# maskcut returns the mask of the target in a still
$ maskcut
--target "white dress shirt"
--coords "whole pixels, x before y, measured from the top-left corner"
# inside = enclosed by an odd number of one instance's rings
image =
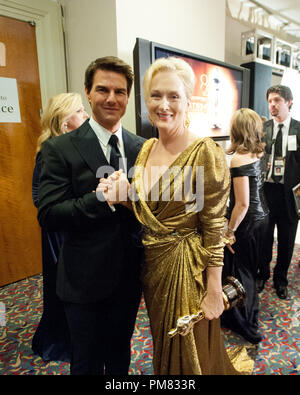
[[[271,154],[269,160],[271,163],[271,167],[269,172],[267,181],[270,182],[274,182],[272,178],[273,168],[273,161],[275,145],[275,142],[279,128],[279,124],[283,124],[282,131],[282,154],[285,159],[286,155],[286,154],[288,142],[288,135],[291,119],[289,115],[284,122],[277,122],[274,118],[273,121],[274,125],[273,129],[272,144]],[[284,177],[283,176],[280,182],[281,183],[285,182],[284,181]]]

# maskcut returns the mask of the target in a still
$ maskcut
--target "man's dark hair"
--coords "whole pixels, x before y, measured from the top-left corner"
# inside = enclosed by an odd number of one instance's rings
[[[268,89],[266,94],[266,98],[268,101],[269,94],[272,93],[276,93],[280,95],[285,101],[293,100],[293,97],[291,89],[289,87],[282,85],[274,85]],[[289,108],[290,110],[292,106],[292,102]]]
[[[122,60],[117,57],[111,56],[99,58],[92,62],[87,68],[85,74],[85,87],[88,94],[92,88],[95,71],[100,70],[112,71],[121,74],[126,78],[127,84],[127,94],[129,95],[132,87],[134,75],[131,66],[127,64]]]

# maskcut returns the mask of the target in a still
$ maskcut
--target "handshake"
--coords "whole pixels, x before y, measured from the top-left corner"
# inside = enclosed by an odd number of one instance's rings
[[[128,198],[130,186],[129,182],[125,174],[121,168],[120,170],[116,171],[107,178],[101,178],[97,187],[96,191],[96,195],[99,201],[105,201],[111,206],[119,203],[128,206]]]

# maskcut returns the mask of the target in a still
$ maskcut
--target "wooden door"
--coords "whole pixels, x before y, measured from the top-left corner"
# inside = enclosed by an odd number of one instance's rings
[[[40,118],[41,100],[35,32],[35,27],[30,23],[6,17],[0,15],[0,38],[1,48],[0,77],[16,79],[19,99],[21,123],[0,122],[0,286],[14,282],[41,272],[41,233],[37,218],[37,210],[32,203],[32,176],[34,165],[37,139],[40,133]],[[0,90],[0,110],[3,98]]]

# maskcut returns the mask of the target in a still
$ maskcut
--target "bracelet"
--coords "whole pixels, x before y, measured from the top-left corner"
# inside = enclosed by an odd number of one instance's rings
[[[235,231],[231,228],[228,226],[227,225],[227,230],[228,230],[233,233],[235,233]]]
[[[232,237],[228,237],[224,236],[222,237],[222,241],[225,245],[227,244],[231,245],[235,243],[236,239],[234,235]]]

